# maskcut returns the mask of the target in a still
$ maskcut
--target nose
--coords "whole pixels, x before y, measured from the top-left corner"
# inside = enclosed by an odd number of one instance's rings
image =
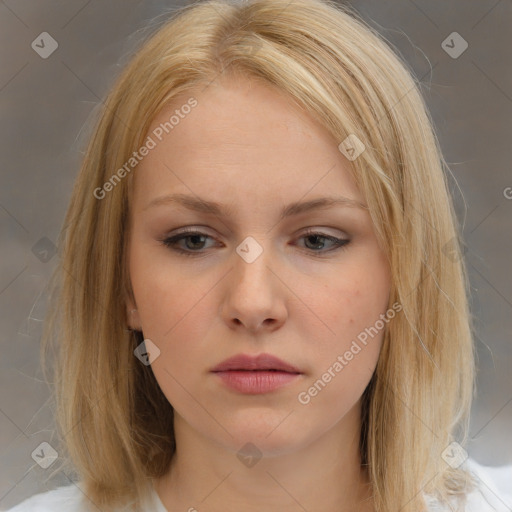
[[[263,244],[254,242],[248,247],[241,244],[238,251],[233,254],[233,266],[227,277],[220,313],[223,320],[231,329],[245,329],[253,333],[276,330],[284,323],[288,314],[286,300],[288,289],[279,276],[270,250],[263,248]],[[254,260],[255,250],[258,255]]]

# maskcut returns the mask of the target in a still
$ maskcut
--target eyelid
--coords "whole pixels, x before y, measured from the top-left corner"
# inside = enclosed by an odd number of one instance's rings
[[[305,231],[301,230],[298,231],[297,235],[304,236],[309,235],[320,234],[326,237],[331,237],[341,239],[349,239],[352,237],[345,231],[341,230],[338,228],[330,228],[332,229],[336,229],[342,233],[339,235],[335,235],[324,232],[326,227],[310,227],[305,229]]]
[[[310,249],[302,249],[302,251],[318,258],[324,258],[345,248],[353,239],[344,232],[342,236],[336,236],[328,234],[321,228],[309,227],[304,231],[300,231],[294,235],[294,240],[306,238],[315,235],[321,238],[331,241],[335,246],[327,250],[321,250],[317,251]],[[210,251],[201,249],[197,251],[182,249],[177,246],[178,242],[192,236],[197,236],[204,237],[216,240],[216,238],[199,230],[205,228],[192,227],[188,226],[171,235],[165,236],[159,240],[162,244],[180,255],[200,257],[205,255]]]
[[[326,226],[318,227],[312,226],[314,227],[302,228],[293,233],[292,236],[296,237],[299,236],[304,236],[310,234],[321,234],[326,237],[343,238],[348,239],[352,237],[346,231],[339,229],[341,228]],[[190,234],[205,235],[215,239],[216,237],[201,230],[208,230],[209,228],[199,225],[197,226],[188,226],[181,228],[177,231],[166,235],[162,238],[169,238],[180,235],[190,233]],[[334,234],[326,233],[324,229],[335,229],[342,234]]]

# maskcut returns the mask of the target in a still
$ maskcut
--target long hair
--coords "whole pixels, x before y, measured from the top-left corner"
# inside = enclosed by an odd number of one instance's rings
[[[378,239],[388,258],[392,275],[390,304],[398,302],[403,310],[387,326],[376,370],[363,396],[361,459],[368,469],[377,512],[424,510],[423,492],[445,499],[464,495],[467,473],[446,463],[443,454],[451,442],[466,443],[474,375],[474,357],[468,301],[468,285],[447,178],[448,166],[444,160],[416,79],[388,42],[347,7],[325,0],[253,0],[239,3],[229,0],[206,0],[175,10],[139,48],[117,79],[103,105],[84,156],[58,242],[60,264],[52,280],[51,311],[43,333],[42,358],[55,341],[54,391],[62,464],[76,472],[89,499],[105,510],[128,502],[138,507],[148,491],[150,479],[164,475],[175,450],[172,409],[150,369],[134,356],[134,350],[143,340],[141,333],[127,330],[125,299],[132,294],[126,264],[127,234],[133,171],[125,165],[145,141],[153,118],[175,97],[223,76],[248,76],[264,82],[287,94],[293,103],[322,124],[340,144],[357,136],[365,150],[351,162],[354,175],[368,206]]]

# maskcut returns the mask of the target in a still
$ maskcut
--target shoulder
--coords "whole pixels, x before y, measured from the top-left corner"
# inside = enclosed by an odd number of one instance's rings
[[[475,488],[467,496],[464,512],[510,512],[512,509],[512,464],[504,466],[496,467],[485,466],[478,463],[472,459],[467,459],[463,466],[474,478],[475,482]],[[450,509],[441,507],[438,502],[427,497],[427,502],[429,512],[443,512]]]
[[[59,487],[55,489],[37,494],[26,499],[6,512],[58,512],[62,511],[71,512],[81,512],[83,504],[83,495],[80,489],[75,485],[68,485]]]
[[[92,505],[78,485],[74,483],[70,485],[62,486],[52,490],[33,495],[7,511],[8,512],[88,512],[91,510],[98,510],[96,506]],[[148,501],[144,503],[143,509],[147,512],[167,512],[153,487],[151,487],[151,494],[148,498]]]
[[[504,466],[496,467],[484,466],[469,458],[467,464],[467,469],[474,475],[477,482],[477,489],[470,495],[473,499],[475,504],[468,512],[478,512],[486,510],[500,512],[500,511],[509,512],[512,508],[512,464]],[[471,502],[467,503],[472,505]]]

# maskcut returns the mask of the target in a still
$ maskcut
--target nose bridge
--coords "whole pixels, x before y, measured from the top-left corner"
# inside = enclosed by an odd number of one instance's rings
[[[242,241],[236,248],[236,252],[243,261],[248,264],[252,264],[258,260],[262,255],[265,251],[263,246],[264,242],[260,237],[259,242],[254,236],[246,236]],[[268,252],[268,246],[267,249]]]
[[[268,245],[252,236],[247,236],[236,248],[232,280],[230,284],[227,300],[234,309],[233,314],[250,317],[254,315],[272,317],[277,314],[273,309],[278,302],[277,291],[275,286],[272,259],[272,249]]]
[[[272,251],[268,244],[264,245],[254,237],[248,235],[236,248],[233,272],[228,288],[221,307],[223,317],[232,327],[243,325],[246,329],[256,332],[265,325],[277,329],[286,319],[286,305],[279,297],[275,285],[271,259]]]
[[[268,245],[264,248],[262,240],[258,241],[254,236],[248,236],[236,247],[235,272],[238,279],[251,286],[259,284],[266,278],[266,273],[270,272],[268,268],[268,258],[270,253]]]

